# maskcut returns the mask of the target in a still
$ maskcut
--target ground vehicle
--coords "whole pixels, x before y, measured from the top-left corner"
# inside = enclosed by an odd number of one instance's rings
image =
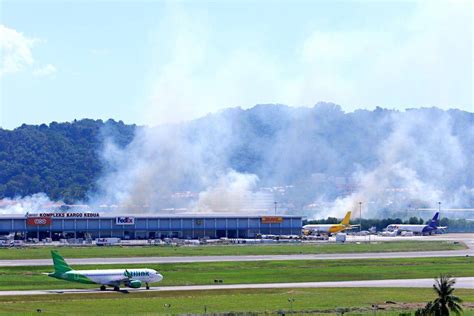
[[[119,244],[121,240],[119,239],[121,238],[100,238],[96,240],[96,245],[99,246],[107,246]]]

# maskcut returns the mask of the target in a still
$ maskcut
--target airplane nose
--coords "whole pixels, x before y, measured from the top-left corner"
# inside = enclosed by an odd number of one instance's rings
[[[157,273],[155,277],[156,278],[156,282],[158,282],[162,280],[163,278],[163,276],[159,273]]]

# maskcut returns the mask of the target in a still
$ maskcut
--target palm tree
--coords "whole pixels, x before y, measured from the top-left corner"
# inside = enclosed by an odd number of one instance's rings
[[[432,316],[432,315],[430,311],[432,307],[433,302],[431,301],[430,300],[423,308],[419,308],[419,309],[415,311],[415,316]]]
[[[453,294],[454,290],[455,290],[453,286],[457,280],[449,276],[441,274],[439,278],[435,279],[436,282],[433,286],[434,291],[437,293],[438,297],[425,307],[430,315],[439,316],[447,316],[452,312],[457,315],[461,315],[462,309],[460,303],[462,303],[461,299]]]

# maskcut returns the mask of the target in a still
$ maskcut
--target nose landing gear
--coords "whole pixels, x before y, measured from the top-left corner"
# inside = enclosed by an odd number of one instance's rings
[[[106,290],[106,286],[105,285],[101,285],[100,288],[101,291],[105,291]]]
[[[148,290],[150,289],[150,288],[148,283],[145,283],[147,291]]]

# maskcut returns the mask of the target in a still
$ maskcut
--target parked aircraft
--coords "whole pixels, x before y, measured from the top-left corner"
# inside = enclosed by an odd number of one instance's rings
[[[144,283],[147,289],[149,289],[149,284],[161,281],[164,277],[155,270],[146,268],[134,269],[113,269],[91,270],[74,270],[69,266],[61,255],[56,250],[51,251],[55,271],[52,273],[45,273],[49,276],[55,278],[74,282],[90,284],[100,284],[100,290],[105,291],[107,285],[114,288],[115,291],[119,291],[121,284],[131,288],[140,288]]]
[[[439,212],[436,212],[435,214],[428,224],[424,225],[406,224],[391,224],[386,227],[385,231],[396,234],[400,234],[403,232],[412,232],[413,234],[430,235],[435,233],[440,230],[446,229],[447,227],[438,226],[439,218]]]
[[[342,221],[338,224],[310,224],[303,226],[303,231],[305,235],[314,234],[334,234],[343,231],[347,229],[351,229],[355,227],[358,227],[360,225],[350,225],[350,219],[351,213],[350,211],[346,213],[346,214]]]

